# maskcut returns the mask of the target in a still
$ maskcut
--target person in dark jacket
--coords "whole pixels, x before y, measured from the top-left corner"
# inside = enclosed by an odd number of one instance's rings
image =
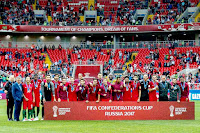
[[[13,85],[15,78],[14,80],[14,75],[12,75],[9,77],[9,81],[6,83],[4,91],[6,95],[7,103],[7,113],[8,121],[13,121],[12,114],[13,116],[13,112],[14,100],[12,94],[12,83]]]
[[[171,88],[171,84],[170,83],[166,81],[166,77],[167,76],[163,75],[162,74],[161,81],[158,85],[159,93],[159,101],[168,101],[169,100],[168,97],[168,90],[172,89]]]
[[[173,78],[173,82],[172,80],[173,84],[170,90],[170,101],[175,101],[180,102],[181,94],[181,90],[178,84],[177,83],[177,79],[175,78]]]
[[[15,108],[14,113],[14,120],[16,121],[20,121],[19,119],[21,108],[21,107],[23,96],[22,83],[21,85],[22,81],[22,79],[20,76],[16,78],[16,82],[12,85],[12,93],[14,101]]]

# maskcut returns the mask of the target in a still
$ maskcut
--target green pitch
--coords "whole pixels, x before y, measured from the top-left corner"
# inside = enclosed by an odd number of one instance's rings
[[[114,133],[118,132],[122,133],[126,132],[131,133],[200,133],[200,101],[196,101],[195,104],[195,120],[165,120],[143,121],[139,120],[127,121],[44,121],[22,122],[11,122],[7,121],[6,108],[6,101],[4,100],[0,100],[0,133],[56,133],[64,133],[68,132],[73,133],[81,132],[92,133],[97,133],[101,132],[106,133]]]

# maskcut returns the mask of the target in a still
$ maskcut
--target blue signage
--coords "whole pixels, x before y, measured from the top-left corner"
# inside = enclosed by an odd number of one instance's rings
[[[190,100],[200,100],[200,90],[190,90]]]

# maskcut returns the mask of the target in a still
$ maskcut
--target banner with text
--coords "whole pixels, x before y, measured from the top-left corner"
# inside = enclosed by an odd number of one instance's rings
[[[176,31],[195,30],[200,30],[200,23],[192,23],[188,24],[175,24],[157,25],[139,25],[121,26],[36,26],[24,25],[16,26],[14,32],[25,32],[46,33],[58,32],[63,33],[63,32],[68,33],[109,33],[107,32],[116,33],[120,33],[125,32],[123,33],[140,32],[144,32],[153,31],[157,32],[162,31]]]
[[[111,102],[113,103],[105,102],[99,102],[101,103],[91,102],[87,103],[83,102],[46,102],[44,105],[45,117],[44,115],[45,120],[193,120],[195,119],[194,112],[194,102],[179,102],[181,103],[175,102],[139,102],[141,103],[133,102]]]

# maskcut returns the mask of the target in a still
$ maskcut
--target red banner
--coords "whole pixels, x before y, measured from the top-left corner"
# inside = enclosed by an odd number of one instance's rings
[[[97,76],[100,71],[100,66],[96,66],[90,65],[92,66],[86,65],[88,66],[77,66],[76,69],[75,75],[75,79],[78,79],[78,74],[81,73],[83,74],[83,78],[87,80],[87,82],[89,82],[93,81],[94,78],[96,78],[96,74]]]
[[[32,32],[39,33],[52,33],[54,32],[61,33],[65,32],[68,33],[109,33],[107,32],[114,33],[122,33],[141,32],[147,32],[156,31],[154,32],[163,31],[176,31],[195,30],[200,30],[200,23],[192,23],[188,24],[174,24],[156,25],[134,25],[128,26],[49,26],[23,25],[17,25],[19,26],[13,25],[0,25],[0,32],[17,32],[34,33]]]
[[[111,102],[113,103],[105,102],[99,102],[101,103],[91,102],[87,103],[83,102],[46,102],[44,105],[44,109],[45,113],[44,118],[46,120],[193,120],[195,119],[194,112],[194,102],[179,102],[181,103],[175,102],[139,102],[141,103],[133,102]]]
[[[12,32],[16,29],[14,27],[16,26],[10,25],[0,25],[0,32]]]
[[[58,32],[62,33],[64,32],[69,33],[67,32],[76,33],[109,33],[107,32],[116,33],[120,33],[124,32],[125,33],[138,32],[159,31],[178,31],[193,30],[200,30],[199,25],[200,27],[200,23],[193,23],[191,24],[177,24],[159,25],[148,25],[122,26],[37,26],[21,25],[16,27],[16,32],[26,32],[47,33]]]

